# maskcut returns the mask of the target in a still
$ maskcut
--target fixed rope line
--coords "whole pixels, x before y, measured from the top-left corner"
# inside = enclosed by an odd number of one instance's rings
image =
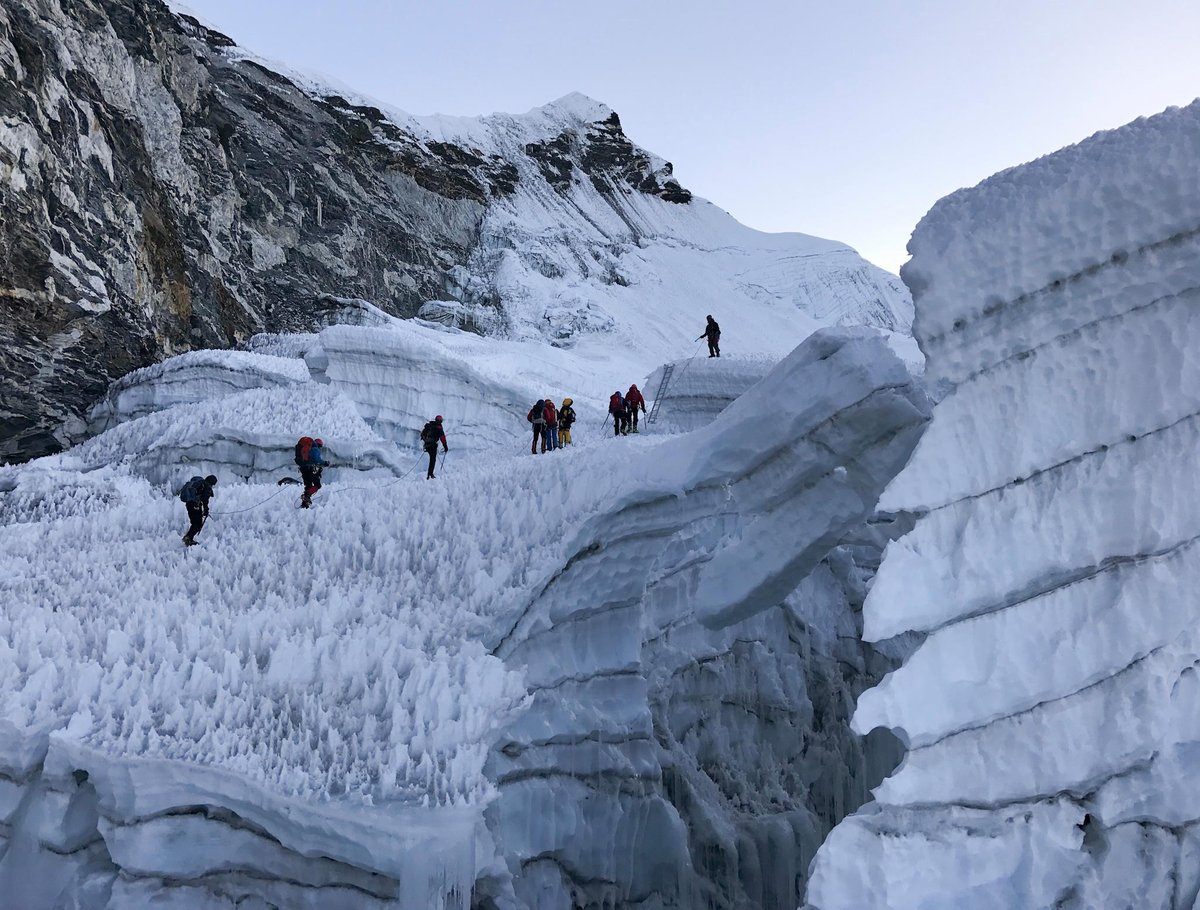
[[[648,424],[654,423],[657,418],[663,398],[666,396],[674,371],[674,363],[665,364],[663,378],[650,413],[647,419]],[[680,372],[678,377],[674,377],[674,382],[678,383],[683,377],[700,350],[699,344],[705,337],[701,336],[695,343],[695,347],[693,353]]]
[[[325,496],[330,496],[340,492],[352,490],[363,490],[367,491],[385,489],[400,482],[415,470],[423,460],[424,456],[419,456],[416,462],[405,472],[393,481],[378,487],[346,486],[339,486],[328,492]],[[279,490],[264,499],[245,508],[225,511],[210,511],[210,516],[225,516],[244,513],[258,508],[286,491],[286,487],[282,486]]]
[[[283,487],[265,499],[259,502],[245,508],[241,509],[226,511],[210,511],[210,515],[223,516],[237,514],[253,510],[263,505],[267,502],[284,492]]]

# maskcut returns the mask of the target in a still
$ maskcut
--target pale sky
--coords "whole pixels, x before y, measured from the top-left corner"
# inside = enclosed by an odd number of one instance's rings
[[[913,226],[939,197],[1009,166],[1200,95],[1200,3],[1162,0],[784,0],[604,0],[587,4],[569,0],[183,0],[188,7],[250,51],[338,81],[413,114],[522,112],[578,90],[616,109],[632,141],[672,161],[681,183],[760,231],[798,231],[843,241],[886,269],[898,270]]]

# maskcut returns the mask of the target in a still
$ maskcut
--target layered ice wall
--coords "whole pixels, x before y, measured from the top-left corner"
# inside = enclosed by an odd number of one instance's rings
[[[708,425],[730,404],[767,374],[779,360],[768,355],[736,355],[719,358],[708,358],[706,354],[698,353],[689,359],[668,362],[654,370],[640,387],[647,400],[647,407],[653,407],[655,397],[661,397],[655,422],[647,426],[646,430],[658,433],[688,432]],[[663,378],[668,369],[667,382],[663,388]]]
[[[907,458],[927,419],[925,397],[876,332],[847,330],[818,332],[707,428],[660,443],[626,471],[655,481],[625,488],[566,542],[565,557],[492,652],[524,670],[534,699],[529,711],[510,729],[489,765],[501,792],[488,817],[512,882],[494,884],[524,907],[635,906],[722,908],[794,904],[810,857],[833,819],[860,800],[872,772],[870,759],[838,729],[854,678],[871,656],[857,648],[851,605],[863,566],[854,558],[873,549],[863,525],[872,514],[879,490]],[[775,407],[777,431],[764,439],[761,414]]]
[[[890,546],[866,605],[866,636],[875,640],[909,629],[929,635],[902,668],[859,700],[856,728],[891,727],[906,739],[910,750],[902,767],[876,790],[877,804],[842,822],[819,852],[807,900],[815,908],[1192,908],[1200,891],[1200,727],[1196,615],[1200,528],[1195,463],[1200,434],[1200,263],[1200,102],[1101,135],[942,200],[916,228],[904,277],[917,299],[916,330],[932,376],[946,392],[912,460],[883,497],[882,507],[926,511],[910,534]]]

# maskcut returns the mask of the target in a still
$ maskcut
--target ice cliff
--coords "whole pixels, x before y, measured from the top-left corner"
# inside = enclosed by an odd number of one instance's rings
[[[566,345],[597,361],[597,375],[623,387],[685,350],[713,312],[725,323],[730,349],[784,355],[820,324],[867,324],[906,331],[912,306],[899,280],[869,265],[844,245],[798,234],[764,235],[747,229],[677,184],[670,165],[628,140],[614,111],[576,94],[520,116],[416,117],[340,93],[252,57],[227,38],[157,0],[30,0],[0,5],[0,294],[0,460],[23,460],[83,438],[86,412],[112,379],[192,348],[233,347],[260,332],[308,331],[321,321],[332,295],[370,300],[384,310],[527,343],[529,360]]]
[[[875,513],[878,494],[908,458],[929,416],[924,393],[874,330],[822,330],[791,353],[705,428],[664,439],[613,439],[585,432],[577,448],[543,457],[451,451],[433,483],[410,471],[422,459],[375,434],[337,384],[303,376],[323,335],[267,339],[277,353],[193,353],[122,380],[98,414],[112,427],[81,446],[0,473],[0,892],[24,908],[276,907],[349,908],[786,907],[798,903],[809,859],[833,823],[857,806],[899,756],[888,737],[853,738],[846,723],[855,694],[891,664],[859,639],[857,611],[884,544],[908,525]],[[240,452],[274,452],[288,426],[326,420],[334,465],[313,511],[295,510],[295,489],[260,483],[273,469],[237,474]],[[202,468],[194,453],[225,459],[209,525],[192,551],[180,547],[182,509],[171,493],[179,479]],[[414,324],[332,327],[342,351],[394,329],[402,346]],[[392,449],[395,468],[361,457],[362,448]],[[761,434],[763,410],[773,413],[777,432]]]
[[[995,908],[1193,908],[1200,892],[1200,810],[1195,783],[1200,753],[1200,642],[1196,633],[1198,508],[1195,465],[1200,431],[1200,102],[1107,132],[949,197],[936,205],[914,232],[904,278],[914,292],[916,334],[943,396],[912,460],[884,494],[881,507],[923,512],[910,533],[890,546],[865,605],[865,635],[878,640],[908,629],[928,634],[924,644],[895,672],[861,698],[853,721],[858,730],[892,727],[910,746],[903,765],[875,791],[876,802],[835,829],[817,857],[807,901],[820,910]]]

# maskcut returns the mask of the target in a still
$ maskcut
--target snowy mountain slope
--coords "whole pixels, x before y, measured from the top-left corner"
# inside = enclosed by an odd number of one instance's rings
[[[86,435],[84,416],[114,378],[192,348],[234,346],[261,332],[309,331],[321,321],[330,295],[368,300],[395,316],[415,315],[534,345],[534,351],[569,345],[606,384],[626,386],[666,360],[683,357],[711,312],[724,324],[728,350],[782,356],[818,325],[865,324],[906,332],[912,308],[903,286],[840,244],[796,234],[766,235],[751,231],[677,185],[669,164],[632,144],[609,108],[575,95],[521,116],[417,119],[265,65],[219,34],[153,0],[34,0],[0,7],[0,218],[12,229],[0,267],[0,293],[12,303],[0,318],[0,458],[18,460],[49,452]]]
[[[840,824],[818,854],[807,899],[814,908],[1192,908],[1200,891],[1195,790],[1197,727],[1195,603],[1200,514],[1195,505],[1196,369],[1192,353],[1200,336],[1200,102],[1098,136],[945,199],[917,226],[904,276],[916,296],[918,339],[946,393],[910,463],[884,494],[882,507],[927,510],[910,533],[890,546],[866,605],[865,635],[877,639],[907,629],[929,632],[924,645],[898,670],[859,700],[856,728],[890,727],[902,733],[911,748],[900,769],[875,791],[878,804]]]
[[[889,529],[869,520],[880,489],[907,458],[928,416],[924,396],[875,332],[839,330],[812,337],[709,428],[663,441],[613,439],[545,458],[449,455],[435,484],[407,476],[330,482],[311,513],[294,509],[294,490],[222,480],[199,548],[181,549],[182,506],[120,464],[81,473],[89,444],[142,450],[196,408],[225,409],[235,424],[244,400],[273,403],[280,395],[321,404],[334,390],[312,381],[187,401],[121,423],[78,450],[0,472],[0,639],[3,847],[0,886],[33,910],[68,896],[78,907],[221,906],[256,900],[294,907],[464,907],[472,884],[476,906],[528,907],[585,904],[731,907],[796,901],[806,859],[828,828],[888,766],[891,747],[854,742],[845,727],[846,693],[884,660],[858,644],[853,609]],[[779,402],[780,432],[765,442],[751,431],[765,402]],[[224,392],[210,359],[200,382]],[[165,367],[158,378],[177,395],[176,370]],[[721,563],[732,554],[743,564],[735,578]],[[255,420],[293,420],[266,407]],[[231,361],[261,368],[261,354]]]

